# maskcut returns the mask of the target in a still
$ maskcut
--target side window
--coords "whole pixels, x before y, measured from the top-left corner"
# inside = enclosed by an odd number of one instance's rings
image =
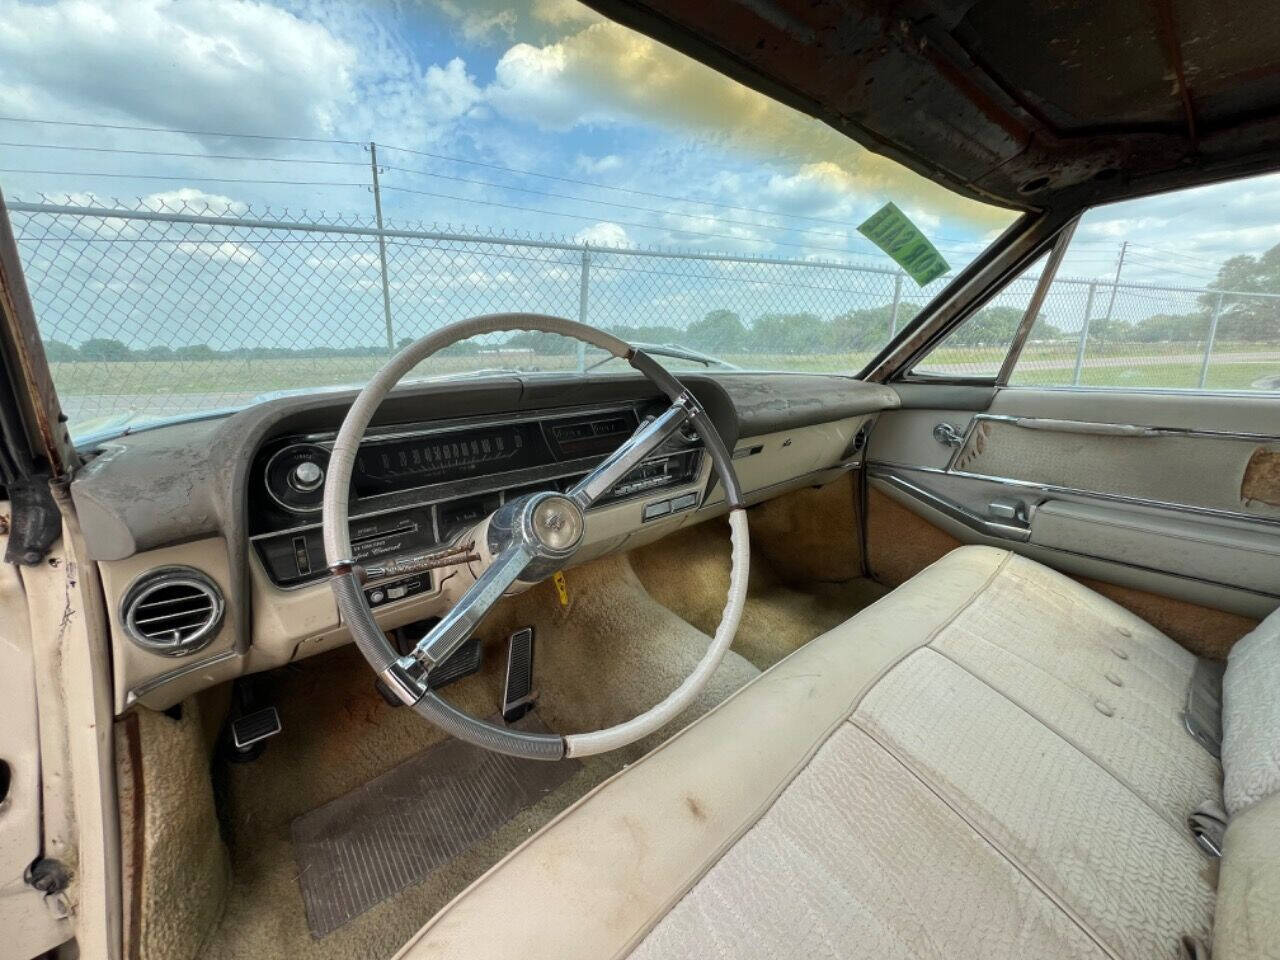
[[[1011,384],[1023,386],[1280,392],[1280,175],[1268,175],[1094,208],[1082,217],[1011,377]]]
[[[975,313],[954,329],[936,346],[913,366],[911,374],[923,377],[953,378],[957,377],[994,379],[999,372],[1018,328],[1026,312],[1048,257],[1042,256]]]

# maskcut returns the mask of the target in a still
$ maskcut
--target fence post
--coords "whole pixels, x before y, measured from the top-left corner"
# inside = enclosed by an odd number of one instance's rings
[[[581,264],[580,273],[578,321],[583,324],[588,323],[588,304],[590,265],[591,260],[588,246],[584,245],[581,252]],[[586,342],[579,340],[577,344],[577,355],[578,373],[585,373],[585,360]]]
[[[1087,297],[1073,375],[1073,385],[1079,385],[1081,381],[1082,368],[1085,355],[1090,321],[1097,285],[1096,281],[1089,284]]]
[[[369,146],[371,161],[372,187],[375,205],[376,223],[379,249],[381,281],[385,326],[386,341],[388,352],[395,352],[395,344],[391,312],[386,252],[386,246],[380,195],[379,174],[375,142],[370,141]]]
[[[1198,385],[1201,390],[1206,386],[1207,376],[1209,368],[1211,355],[1213,349],[1223,302],[1223,293],[1219,292],[1217,297],[1211,317],[1203,361],[1199,377]]]
[[[895,276],[894,290],[890,320],[889,327],[889,334],[888,339],[892,340],[896,333],[896,327],[900,303],[903,275],[901,270]]]

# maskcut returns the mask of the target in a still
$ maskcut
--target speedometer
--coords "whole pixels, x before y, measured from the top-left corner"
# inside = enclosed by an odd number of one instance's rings
[[[415,437],[367,442],[360,447],[353,470],[353,485],[358,496],[368,496],[441,482],[488,475],[545,464],[550,457],[537,422],[518,422],[458,431],[449,431]]]

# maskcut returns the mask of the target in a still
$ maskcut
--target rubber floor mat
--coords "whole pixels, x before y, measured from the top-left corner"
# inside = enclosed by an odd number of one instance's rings
[[[517,759],[493,753],[452,738],[427,750],[351,792],[292,821],[292,837],[306,915],[312,936],[320,939],[372,907],[420,881],[510,820],[513,816],[570,778],[581,763],[570,759],[552,762]],[[546,732],[532,714],[516,725],[531,732]]]

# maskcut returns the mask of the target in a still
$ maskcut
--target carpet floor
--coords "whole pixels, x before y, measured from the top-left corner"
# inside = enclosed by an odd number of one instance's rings
[[[871,581],[786,583],[759,557],[754,557],[749,595],[737,641],[697,703],[668,728],[629,749],[586,759],[568,779],[420,881],[316,940],[308,928],[290,833],[292,820],[357,788],[443,740],[443,736],[409,709],[389,707],[374,690],[369,669],[351,646],[274,673],[270,695],[280,713],[284,728],[257,762],[221,768],[219,809],[230,854],[232,880],[222,917],[198,955],[205,960],[244,958],[307,960],[371,960],[391,956],[432,915],[485,870],[576,799],[685,725],[782,657],[847,618],[885,592]],[[718,621],[728,582],[728,527],[713,521],[622,556],[608,557],[568,571],[569,605],[562,607],[549,583],[503,603],[480,629],[485,642],[482,671],[445,689],[448,700],[478,715],[492,715],[500,699],[505,653],[503,638],[515,627],[532,623],[538,631],[535,686],[539,689],[538,719],[560,734],[593,729],[626,720],[664,698],[688,673],[704,652]]]

